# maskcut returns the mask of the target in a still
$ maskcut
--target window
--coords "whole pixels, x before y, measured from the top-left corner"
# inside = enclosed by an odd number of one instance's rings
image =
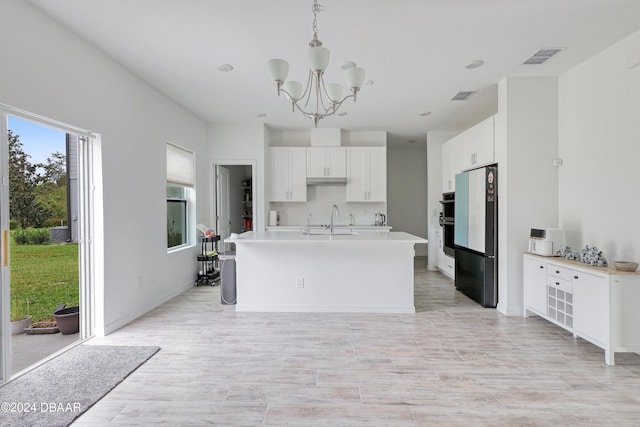
[[[189,239],[193,226],[189,220],[190,208],[193,191],[194,181],[194,153],[167,142],[167,183],[166,187],[167,209],[167,247],[170,249],[189,244]]]

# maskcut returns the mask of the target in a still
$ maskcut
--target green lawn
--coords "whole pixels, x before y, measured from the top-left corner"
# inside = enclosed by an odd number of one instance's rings
[[[78,244],[48,245],[17,245],[12,243],[10,248],[11,296],[12,303],[18,301],[26,308],[26,301],[29,301],[28,314],[33,316],[33,322],[52,318],[52,312],[59,303],[64,303],[68,306],[79,305],[79,279]]]

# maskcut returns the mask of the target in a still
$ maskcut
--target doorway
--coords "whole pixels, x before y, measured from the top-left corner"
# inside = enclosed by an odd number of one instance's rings
[[[255,227],[254,221],[255,215],[255,205],[254,164],[249,162],[244,163],[221,162],[214,164],[214,195],[212,199],[215,205],[213,210],[216,233],[222,238],[219,248],[220,252],[234,251],[233,244],[224,243],[225,239],[233,233],[239,234],[248,231],[252,231]]]
[[[29,370],[67,348],[91,336],[92,326],[90,320],[93,306],[89,260],[91,256],[91,239],[83,238],[91,228],[90,215],[90,175],[88,166],[91,160],[93,135],[41,117],[0,105],[2,124],[2,152],[0,168],[3,172],[2,191],[0,195],[0,217],[2,228],[2,271],[0,297],[2,303],[0,355],[0,383],[5,382],[15,375]],[[67,309],[64,315],[54,316],[54,311],[64,305]]]

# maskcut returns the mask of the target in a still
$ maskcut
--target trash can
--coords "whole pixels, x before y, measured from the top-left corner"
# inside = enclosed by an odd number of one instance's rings
[[[232,304],[236,304],[237,299],[236,292],[236,275],[235,252],[228,252],[223,254],[219,254],[220,266],[221,288],[221,303],[229,305]]]

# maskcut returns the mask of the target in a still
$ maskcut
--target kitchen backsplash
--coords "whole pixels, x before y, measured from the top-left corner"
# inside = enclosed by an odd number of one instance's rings
[[[330,220],[330,212],[333,204],[337,205],[340,215],[334,218],[334,225],[349,225],[351,213],[353,215],[354,225],[373,225],[375,219],[374,215],[378,212],[386,215],[386,204],[382,202],[346,202],[346,194],[344,185],[307,186],[307,202],[269,202],[269,210],[278,210],[280,214],[280,226],[294,226],[307,224],[308,213],[312,215],[309,220],[309,224],[328,224]]]

